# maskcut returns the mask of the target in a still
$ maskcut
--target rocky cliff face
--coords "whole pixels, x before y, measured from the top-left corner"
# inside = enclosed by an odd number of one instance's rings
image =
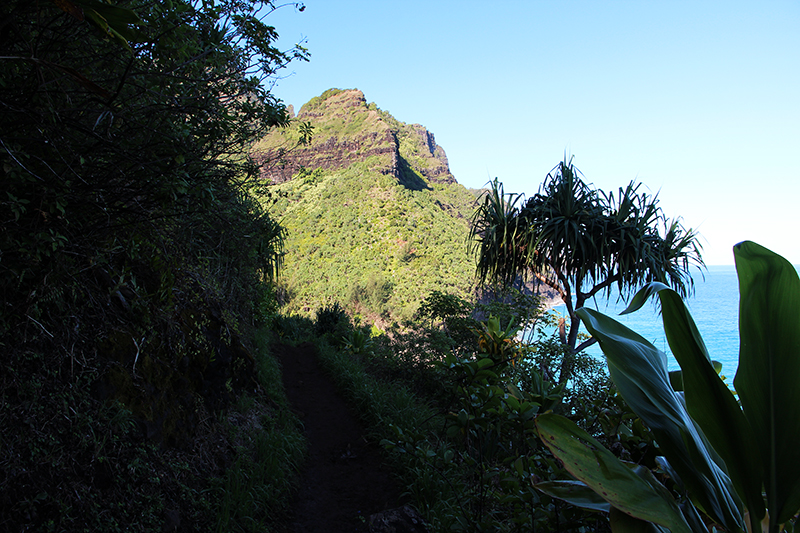
[[[302,169],[338,170],[361,162],[369,170],[392,176],[408,187],[414,189],[427,188],[430,183],[454,183],[455,179],[450,172],[445,152],[435,141],[434,135],[420,124],[408,125],[398,121],[388,113],[367,102],[361,91],[331,89],[302,106],[291,127],[273,132],[256,144],[252,156],[262,166],[261,177],[273,183],[281,183],[289,180]],[[313,125],[313,137],[309,144],[297,145],[300,135],[300,126],[303,122]]]

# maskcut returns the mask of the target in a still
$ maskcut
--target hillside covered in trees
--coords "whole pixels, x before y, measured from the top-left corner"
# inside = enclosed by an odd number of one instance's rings
[[[338,301],[353,314],[361,314],[379,322],[398,322],[411,317],[427,294],[436,289],[471,299],[474,293],[474,260],[468,252],[469,225],[478,193],[457,183],[450,172],[444,150],[436,144],[434,136],[422,126],[405,124],[366,100],[361,91],[332,89],[304,105],[288,128],[275,130],[255,144],[253,158],[264,163],[258,193],[271,213],[287,229],[285,267],[281,283],[286,295],[288,312],[313,313],[318,307]],[[312,128],[311,142],[297,146],[302,134]]]

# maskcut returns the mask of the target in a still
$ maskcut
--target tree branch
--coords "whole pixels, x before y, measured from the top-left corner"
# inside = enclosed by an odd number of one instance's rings
[[[578,353],[584,350],[597,342],[596,338],[593,337],[583,342],[575,348],[575,353]]]
[[[610,286],[614,283],[618,282],[621,278],[621,274],[618,273],[597,284],[590,289],[590,291],[584,294],[585,299],[590,298],[596,294],[600,291]]]

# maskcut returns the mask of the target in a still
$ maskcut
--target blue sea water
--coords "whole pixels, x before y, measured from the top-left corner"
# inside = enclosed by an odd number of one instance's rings
[[[722,373],[731,383],[738,365],[739,338],[738,333],[738,280],[734,265],[728,266],[709,266],[706,271],[694,273],[695,289],[694,295],[685,300],[712,359],[723,363]],[[678,365],[672,356],[665,338],[662,321],[655,306],[649,303],[644,305],[641,309],[628,315],[618,316],[627,306],[626,302],[618,300],[617,295],[613,294],[609,297],[589,302],[587,306],[597,309],[638,333],[668,355],[668,365],[670,370],[679,369]],[[596,343],[586,351],[600,358],[604,357],[599,347]],[[561,305],[553,309],[559,313],[566,314],[565,306]]]

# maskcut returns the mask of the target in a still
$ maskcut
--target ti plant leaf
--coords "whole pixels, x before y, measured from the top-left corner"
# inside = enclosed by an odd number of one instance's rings
[[[680,376],[688,413],[700,427],[716,453],[722,460],[738,494],[750,512],[751,520],[760,519],[765,512],[761,489],[760,459],[751,428],[732,393],[719,377],[719,370],[710,357],[693,319],[683,301],[675,291],[660,283],[651,283],[636,295],[655,294],[660,298],[665,333],[672,352],[681,367]],[[633,310],[644,301],[635,299],[628,310]]]
[[[751,531],[777,531],[800,510],[800,388],[796,385],[800,372],[800,279],[795,268],[781,256],[747,240],[734,247],[740,294],[739,320],[740,358],[734,384],[741,400],[741,407],[719,376],[719,366],[712,361],[693,320],[678,294],[661,283],[651,283],[636,294],[625,313],[637,310],[650,296],[659,296],[667,341],[682,370],[669,376],[666,371],[665,356],[638,335],[608,317],[587,308],[577,311],[587,328],[599,342],[607,358],[612,379],[631,408],[650,427],[670,465],[701,510],[729,530],[743,530],[746,516]],[[683,389],[683,397],[672,392],[669,378],[676,389]],[[743,514],[738,499],[743,500],[747,510]],[[761,491],[766,493],[766,506]]]
[[[617,533],[670,533],[668,529],[653,523],[644,521],[633,517],[624,513],[616,508],[612,508],[609,517],[612,532]]]
[[[613,507],[632,517],[659,525],[674,533],[690,533],[691,531],[676,502],[667,489],[660,484],[648,470],[624,463],[583,430],[567,418],[550,412],[537,416],[536,423],[541,439],[574,477],[586,484]]]
[[[787,522],[800,507],[800,393],[798,382],[800,375],[800,280],[794,267],[782,257],[752,242],[746,241],[733,247],[739,281],[740,299],[740,358],[734,384],[741,400],[742,408],[758,447],[770,518],[770,530],[777,530],[777,525]]]
[[[724,463],[710,445],[702,431],[689,414],[682,398],[672,387],[667,370],[666,355],[633,331],[614,320],[594,310],[583,308],[577,312],[590,333],[598,340],[608,362],[610,376],[627,403],[651,430],[662,451],[682,480],[696,505],[717,522],[733,532],[745,529],[741,502],[725,469]],[[713,373],[713,366],[707,362],[709,369]]]
[[[569,480],[555,480],[553,481],[544,481],[534,484],[535,488],[551,496],[565,501],[577,507],[585,509],[597,511],[610,512],[612,505],[590,487],[581,481]]]
[[[677,370],[675,371],[669,371],[669,378],[673,388],[677,392],[684,392],[683,371],[681,370]],[[718,376],[721,372],[722,368],[722,363],[718,361],[711,361],[713,367]]]

